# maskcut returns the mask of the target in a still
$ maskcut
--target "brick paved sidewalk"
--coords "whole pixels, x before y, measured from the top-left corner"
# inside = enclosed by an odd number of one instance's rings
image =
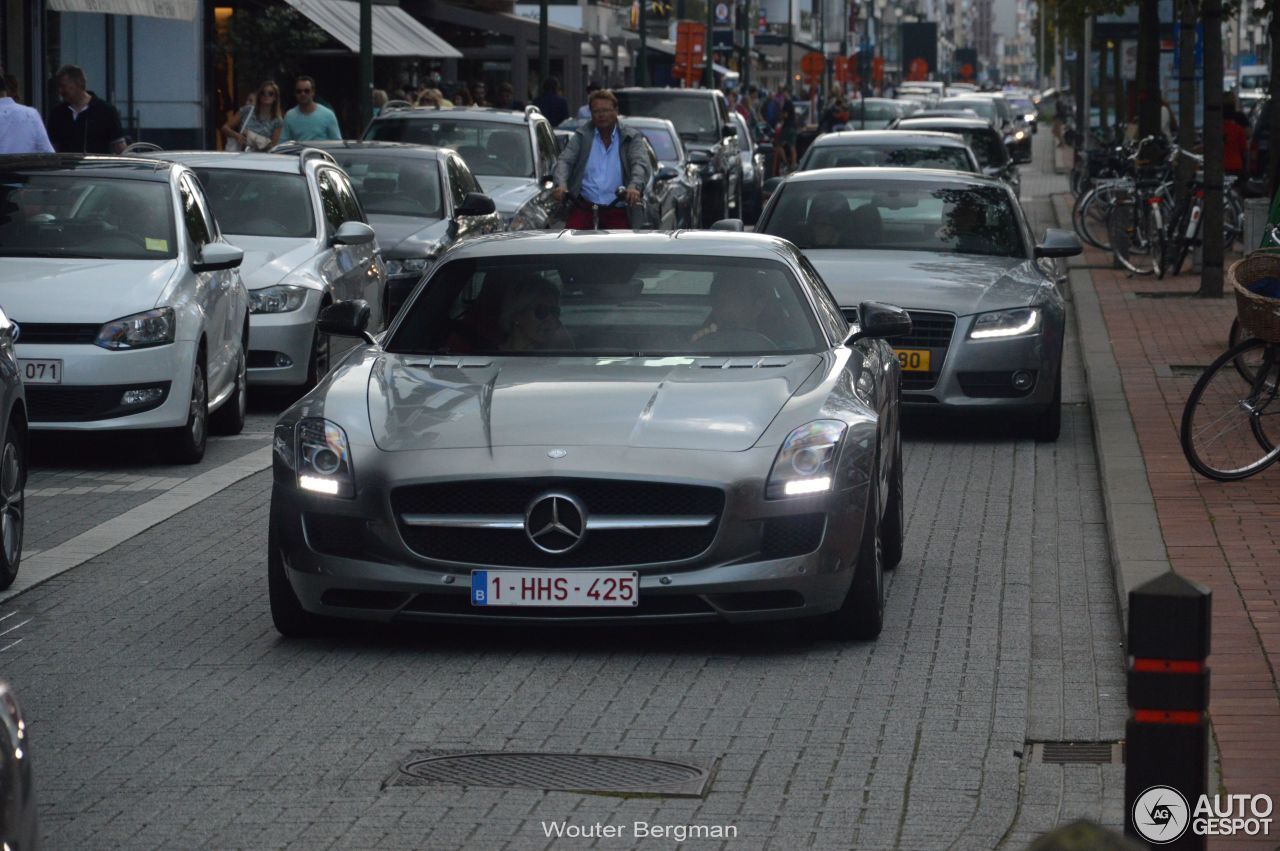
[[[1212,679],[1211,718],[1220,754],[1222,783],[1230,794],[1266,794],[1280,802],[1280,700],[1276,672],[1280,662],[1280,468],[1274,467],[1247,481],[1223,484],[1193,474],[1180,448],[1179,431],[1184,404],[1201,371],[1226,349],[1229,327],[1235,315],[1234,297],[1209,300],[1183,296],[1198,289],[1199,274],[1158,281],[1151,277],[1131,277],[1113,268],[1109,255],[1087,247],[1083,260],[1097,293],[1142,452],[1170,564],[1176,572],[1213,590]],[[1276,849],[1275,829],[1269,839],[1254,842],[1217,840],[1212,847]]]

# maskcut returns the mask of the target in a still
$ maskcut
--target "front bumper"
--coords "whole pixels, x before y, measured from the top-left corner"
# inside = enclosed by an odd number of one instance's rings
[[[259,313],[250,315],[250,348],[247,376],[250,386],[299,386],[306,382],[316,322],[323,294],[314,290],[308,292],[303,305],[297,310],[281,313]],[[282,357],[288,359],[288,365],[278,366]]]
[[[292,472],[277,457],[270,519],[290,584],[304,609],[328,617],[378,621],[423,621],[536,623],[740,622],[802,618],[832,612],[842,604],[850,585],[865,513],[866,487],[788,500],[763,500],[763,480],[681,480],[683,484],[719,485],[726,500],[712,542],[701,554],[676,562],[599,566],[579,565],[558,570],[635,571],[640,575],[639,605],[633,609],[471,607],[469,595],[472,570],[557,570],[555,566],[528,567],[450,562],[427,558],[408,547],[391,505],[390,488],[427,482],[420,478],[399,476],[390,484],[376,474],[362,482],[354,499],[326,498],[296,489]],[[503,455],[545,456],[546,447],[522,447],[517,450],[462,450],[457,455],[474,455],[475,469],[508,469],[513,478],[548,473],[501,464]],[[649,469],[673,468],[671,452],[626,450],[631,461],[646,456]],[[814,520],[816,533],[779,539],[776,529],[796,529],[795,518]],[[403,467],[421,467],[422,453],[388,453]],[[609,448],[575,451],[575,455],[607,457]],[[557,478],[582,476],[580,471],[555,470]],[[759,454],[755,452],[714,454],[743,456]],[[699,467],[695,460],[683,467]]]
[[[111,431],[172,428],[185,425],[188,419],[196,343],[189,340],[144,349],[113,351],[90,344],[17,344],[18,359],[53,359],[62,361],[62,379],[60,384],[27,384],[26,393],[31,428],[36,430]],[[162,402],[138,404],[136,413],[119,403],[125,389],[164,388]]]

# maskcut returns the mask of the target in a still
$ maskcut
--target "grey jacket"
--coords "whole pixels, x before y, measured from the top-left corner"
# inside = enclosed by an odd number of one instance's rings
[[[566,187],[570,196],[575,197],[579,196],[592,144],[592,137],[597,131],[592,122],[588,121],[575,131],[558,158],[553,173],[554,184],[558,187]],[[651,175],[644,137],[640,131],[628,127],[620,119],[617,126],[619,134],[619,154],[622,159],[622,171],[627,187],[643,192]]]

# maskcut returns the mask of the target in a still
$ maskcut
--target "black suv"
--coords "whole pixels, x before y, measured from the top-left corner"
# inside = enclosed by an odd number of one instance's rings
[[[626,88],[616,91],[621,116],[648,116],[668,119],[673,123],[688,153],[689,161],[697,165],[702,181],[702,220],[705,225],[724,218],[742,218],[743,181],[737,129],[730,117],[728,104],[721,91],[705,89]]]

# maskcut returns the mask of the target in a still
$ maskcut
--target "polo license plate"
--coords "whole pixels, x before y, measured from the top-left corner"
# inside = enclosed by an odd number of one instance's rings
[[[52,359],[19,359],[19,368],[24,384],[62,384],[63,361]]]
[[[472,572],[471,599],[472,606],[600,607],[635,607],[638,603],[638,572],[580,572],[482,570]]]
[[[927,349],[922,350],[916,349],[894,349],[899,360],[903,371],[916,372],[930,372],[930,362],[931,352]]]

